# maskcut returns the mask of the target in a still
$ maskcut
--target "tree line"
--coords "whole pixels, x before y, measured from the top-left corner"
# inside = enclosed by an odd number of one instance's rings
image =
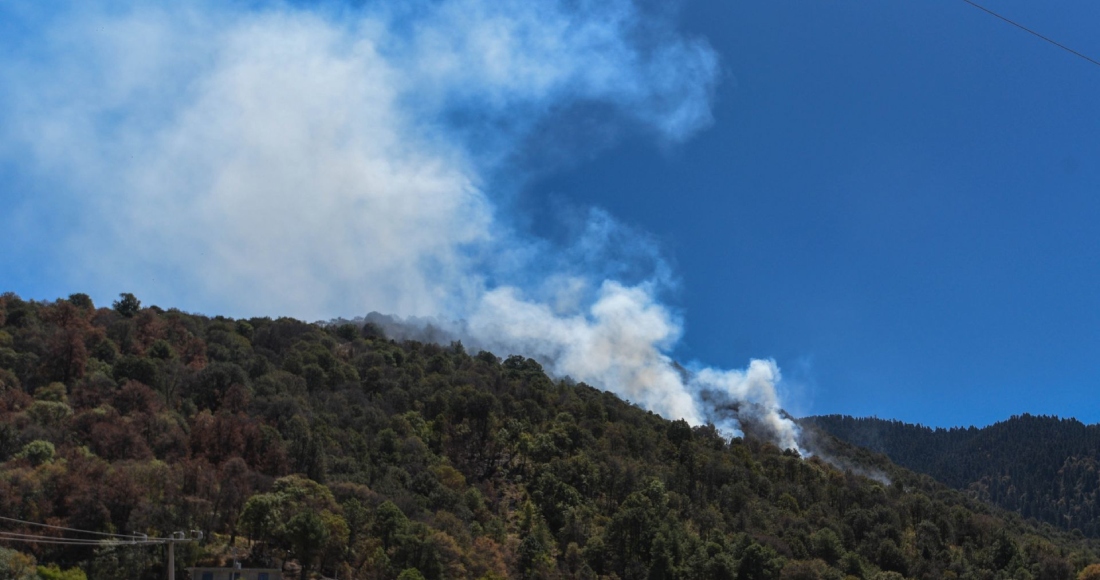
[[[802,457],[761,440],[725,437],[714,428],[665,419],[588,385],[549,377],[532,358],[467,352],[461,343],[445,345],[388,339],[378,327],[361,323],[306,323],[288,318],[235,320],[143,305],[127,294],[110,307],[98,307],[83,293],[46,303],[0,294],[0,516],[78,529],[162,536],[177,530],[205,530],[203,542],[178,545],[177,565],[241,563],[258,566],[283,566],[291,577],[442,579],[558,578],[609,579],[1073,579],[1099,560],[1094,541],[1033,523],[831,438],[823,447],[832,457]],[[162,547],[31,544],[0,541],[0,577],[161,578],[166,564]],[[3,532],[33,533],[8,522]]]
[[[878,451],[900,465],[929,475],[971,495],[1034,519],[1095,538],[1100,536],[1100,425],[1086,425],[1075,419],[1023,414],[983,428],[932,428],[876,418],[858,418],[836,415],[809,418],[802,420],[849,442]]]

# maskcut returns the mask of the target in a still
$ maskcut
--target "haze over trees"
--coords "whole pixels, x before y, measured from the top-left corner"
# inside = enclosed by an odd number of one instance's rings
[[[588,385],[550,378],[532,358],[467,352],[460,343],[445,345],[391,340],[373,325],[309,324],[288,318],[235,320],[145,306],[126,294],[111,308],[96,308],[85,294],[50,302],[27,301],[9,293],[0,296],[0,515],[80,529],[161,536],[177,530],[204,529],[203,542],[178,546],[177,565],[226,563],[234,557],[252,565],[289,565],[305,578],[317,573],[342,578],[443,578],[796,579],[991,578],[1072,579],[1099,561],[1095,541],[1027,521],[888,462],[883,457],[828,439],[820,446],[832,462],[803,457],[754,438],[728,440],[714,429],[665,419]],[[0,565],[43,577],[79,567],[92,578],[163,578],[165,562],[162,547],[92,547],[1,542]],[[43,533],[6,522],[4,532]]]
[[[846,441],[884,454],[897,464],[929,475],[976,498],[990,502],[1023,515],[1092,537],[1100,537],[1100,425],[1086,425],[1077,420],[1024,414],[983,428],[936,429],[889,420],[832,415],[809,418],[802,420]]]

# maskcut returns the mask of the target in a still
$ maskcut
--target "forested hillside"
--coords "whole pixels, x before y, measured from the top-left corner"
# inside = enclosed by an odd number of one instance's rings
[[[937,429],[874,418],[856,418],[834,415],[804,419],[803,423],[812,424],[845,441],[883,453],[898,464],[926,474],[973,495],[1024,515],[1093,537],[1100,535],[1100,425],[1085,425],[1076,420],[1024,414],[984,428]]]
[[[589,386],[551,379],[530,359],[387,338],[372,324],[309,324],[286,318],[235,320],[147,307],[128,294],[109,308],[96,308],[85,294],[51,302],[32,302],[7,293],[0,300],[0,516],[78,529],[163,536],[177,530],[205,530],[203,542],[178,545],[177,565],[228,562],[233,556],[255,565],[285,565],[289,575],[364,578],[844,579],[955,578],[1071,579],[1098,559],[1092,541],[1028,523],[858,449],[828,439],[820,446],[833,463],[801,456],[756,439],[725,439],[713,429],[664,419]],[[3,521],[0,578],[164,578],[163,546],[73,546],[16,542],[11,533],[75,535]]]

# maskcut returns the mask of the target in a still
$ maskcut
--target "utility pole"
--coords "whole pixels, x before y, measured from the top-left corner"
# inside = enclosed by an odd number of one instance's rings
[[[170,537],[163,540],[167,544],[168,554],[168,580],[175,580],[174,547],[176,543],[185,542],[198,541],[203,539],[203,532],[196,530],[192,530],[189,537],[182,531],[173,532]]]

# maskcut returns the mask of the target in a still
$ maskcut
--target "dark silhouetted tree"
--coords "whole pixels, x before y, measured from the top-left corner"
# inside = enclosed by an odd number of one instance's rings
[[[131,293],[120,293],[120,299],[113,302],[113,307],[116,312],[126,318],[130,318],[136,315],[141,310],[141,302]]]

